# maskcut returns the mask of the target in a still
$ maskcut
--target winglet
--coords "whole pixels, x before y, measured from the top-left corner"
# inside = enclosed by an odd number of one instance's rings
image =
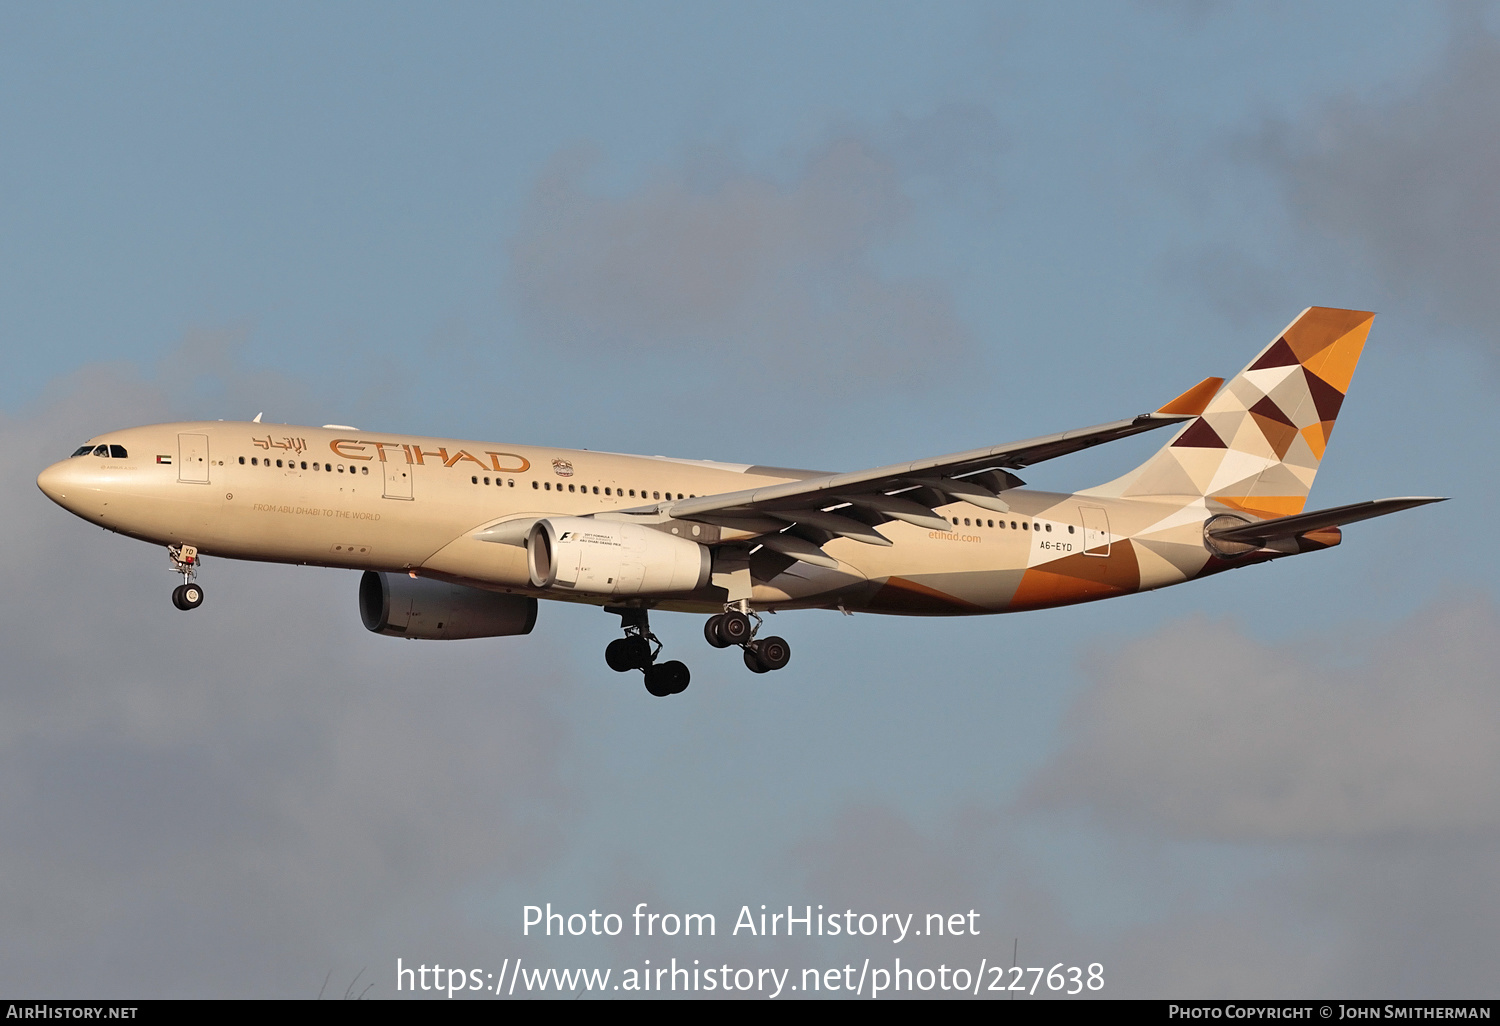
[[[1155,411],[1158,415],[1185,416],[1199,416],[1223,384],[1225,379],[1217,377],[1208,377]]]

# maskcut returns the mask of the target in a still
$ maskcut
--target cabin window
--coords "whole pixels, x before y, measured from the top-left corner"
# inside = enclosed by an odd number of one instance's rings
[[[534,480],[533,481],[532,485],[533,489],[538,489],[539,487],[539,482],[538,482]]]
[[[592,490],[595,495],[599,494],[599,487],[594,485]]]
[[[659,500],[660,498],[660,493],[658,492],[653,492],[653,498]]]
[[[989,520],[988,522],[988,526],[992,528],[996,525],[994,520]]]
[[[471,476],[471,483],[478,485],[479,481],[477,476]],[[488,479],[486,479],[486,483],[488,483]]]
[[[1069,525],[1068,530],[1069,533],[1072,534],[1074,533],[1074,527],[1071,525]]]
[[[279,459],[276,462],[276,466],[280,469],[283,465],[283,461]]]
[[[245,457],[241,456],[237,459],[240,465],[245,465],[246,461]]]
[[[568,490],[570,493],[575,491],[575,487],[572,483],[568,485]]]
[[[251,466],[258,466],[259,462],[257,457],[251,457]]]
[[[1052,525],[1049,523],[1045,525],[1045,531],[1050,533],[1052,530]]]
[[[308,465],[306,461],[302,461],[300,465],[300,469],[304,470],[304,471],[308,469]]]
[[[1023,531],[1029,529],[1029,523],[1024,521],[1021,524],[1021,528]]]

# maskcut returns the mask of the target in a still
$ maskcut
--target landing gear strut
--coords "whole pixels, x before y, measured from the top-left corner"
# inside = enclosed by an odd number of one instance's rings
[[[712,647],[721,648],[738,645],[744,649],[744,663],[752,672],[765,673],[785,667],[790,660],[790,645],[777,635],[756,641],[756,636],[761,625],[761,617],[748,609],[748,603],[741,603],[738,608],[732,607],[709,618],[704,625],[705,638]]]
[[[605,657],[610,668],[618,672],[638,669],[643,671],[646,689],[653,696],[662,697],[683,692],[690,682],[690,670],[681,661],[673,660],[658,664],[656,660],[662,649],[661,641],[650,631],[647,610],[643,608],[625,607],[606,607],[606,612],[619,614],[626,636],[611,642],[606,648]]]
[[[194,580],[200,561],[196,547],[190,545],[168,546],[168,554],[173,566],[173,570],[182,575],[183,583],[174,589],[172,595],[173,604],[179,609],[184,611],[194,609],[202,604],[204,595],[203,589]]]

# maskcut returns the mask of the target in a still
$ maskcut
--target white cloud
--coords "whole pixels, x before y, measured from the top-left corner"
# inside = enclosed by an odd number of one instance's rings
[[[968,351],[970,340],[946,289],[933,279],[883,273],[876,258],[881,247],[898,239],[912,216],[899,164],[918,177],[931,173],[930,154],[914,154],[920,143],[946,140],[947,151],[993,145],[961,111],[934,122],[904,122],[891,132],[894,157],[853,133],[821,146],[792,181],[778,182],[730,162],[702,175],[687,169],[664,170],[639,190],[619,197],[590,191],[584,182],[593,161],[578,152],[560,155],[538,183],[510,251],[510,289],[526,327],[554,352],[589,357],[655,352],[702,365],[774,388],[816,386],[823,375],[906,384]]]
[[[1342,99],[1298,122],[1269,124],[1253,147],[1254,159],[1272,169],[1299,229],[1317,243],[1331,240],[1374,272],[1391,294],[1417,298],[1438,321],[1472,330],[1494,348],[1497,302],[1494,282],[1500,271],[1500,183],[1495,174],[1500,148],[1500,44],[1481,24],[1477,9],[1450,5],[1457,18],[1446,60],[1412,88],[1392,96]]]
[[[1245,638],[1232,625],[1198,620],[1176,623],[1117,652],[1095,653],[1090,668],[1097,685],[1075,707],[1066,726],[1066,741],[1030,795],[1036,805],[1087,807],[1114,825],[1190,838],[1243,840],[1332,839],[1435,832],[1472,834],[1500,827],[1500,694],[1494,690],[1493,667],[1500,656],[1500,624],[1491,605],[1477,601],[1444,603],[1393,630],[1355,668],[1330,665],[1303,657],[1292,646],[1271,646]]]

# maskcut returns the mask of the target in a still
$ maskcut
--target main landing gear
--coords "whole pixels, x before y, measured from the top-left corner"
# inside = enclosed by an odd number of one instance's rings
[[[174,571],[182,575],[184,582],[172,591],[172,603],[179,609],[184,611],[195,609],[202,604],[204,597],[203,589],[194,580],[197,570],[201,563],[196,547],[189,545],[167,547]]]
[[[618,613],[626,636],[611,642],[606,648],[605,657],[610,668],[618,672],[642,669],[647,691],[654,696],[661,697],[680,693],[686,689],[690,681],[690,671],[682,661],[673,660],[662,663],[655,662],[662,649],[661,642],[650,632],[647,610],[643,608],[623,607],[606,607],[606,612]]]
[[[755,641],[762,619],[742,604],[741,608],[732,608],[709,618],[704,625],[705,638],[711,646],[722,649],[736,644],[743,648],[745,665],[753,672],[764,673],[783,668],[788,664],[790,657],[790,645],[778,635]]]

